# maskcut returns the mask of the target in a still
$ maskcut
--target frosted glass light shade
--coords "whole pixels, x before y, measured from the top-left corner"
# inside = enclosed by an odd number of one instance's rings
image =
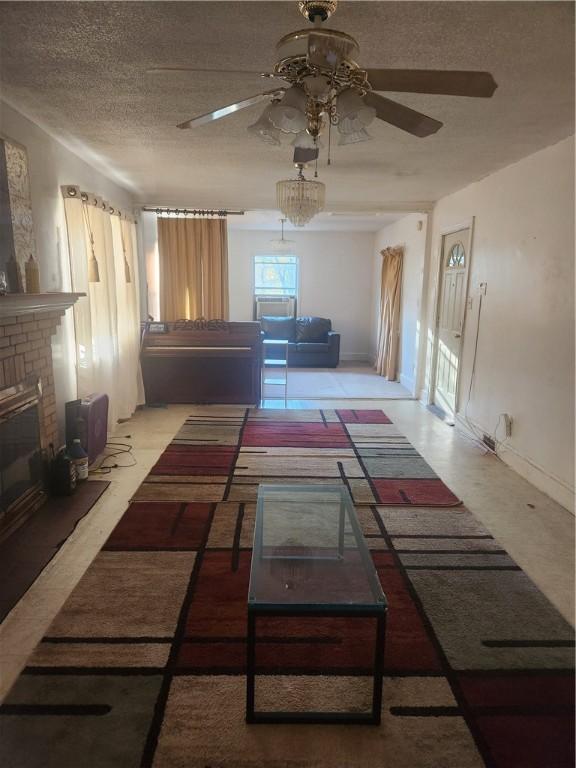
[[[277,238],[269,241],[271,249],[275,254],[282,255],[288,255],[293,253],[294,249],[295,241],[289,239],[283,238]]]
[[[282,100],[273,104],[270,109],[269,118],[275,127],[286,133],[299,133],[307,127],[306,105],[307,99],[304,89],[294,86],[287,90]]]
[[[314,138],[305,130],[296,135],[296,136],[292,142],[292,146],[305,149],[313,149],[317,147],[322,149],[323,144],[319,138],[317,140],[315,144]]]
[[[358,93],[352,89],[347,89],[340,94],[337,99],[337,111],[339,119],[338,126],[339,132],[345,134],[359,132],[370,124],[376,116],[376,110],[366,104]]]
[[[325,201],[325,186],[322,182],[307,180],[303,178],[278,181],[276,187],[278,208],[295,226],[302,227],[307,223],[318,213],[324,209]]]
[[[284,238],[284,224],[287,219],[283,218],[279,221],[281,221],[281,238],[269,241],[272,248],[275,253],[280,254],[287,255],[293,253],[293,245],[295,245],[295,241]]]
[[[362,142],[371,140],[372,136],[366,131],[367,130],[363,128],[357,131],[350,133],[341,133],[339,141],[339,145],[343,145],[356,144]]]
[[[270,103],[264,110],[259,118],[256,122],[249,126],[247,130],[252,134],[269,144],[276,145],[280,145],[280,130],[274,126],[270,119],[270,112],[274,105]]]

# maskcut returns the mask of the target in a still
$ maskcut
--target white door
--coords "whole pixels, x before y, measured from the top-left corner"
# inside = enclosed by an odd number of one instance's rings
[[[467,228],[444,236],[442,244],[442,257],[440,273],[440,285],[437,316],[435,384],[434,389],[434,404],[451,416],[455,414],[458,376],[467,287],[467,277],[469,257],[468,251],[471,231]]]

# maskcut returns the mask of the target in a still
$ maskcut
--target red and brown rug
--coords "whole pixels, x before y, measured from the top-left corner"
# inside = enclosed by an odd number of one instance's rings
[[[574,632],[503,549],[460,502],[381,411],[283,411],[196,407],[148,476],[109,539],[61,610],[1,709],[0,761],[11,768],[138,768],[475,768],[572,768],[574,761]],[[246,725],[244,721],[246,605],[257,488],[259,483],[345,483],[350,490],[389,605],[382,726]],[[275,619],[259,626],[257,700],[258,708],[349,710],[369,709],[374,631],[369,619]]]

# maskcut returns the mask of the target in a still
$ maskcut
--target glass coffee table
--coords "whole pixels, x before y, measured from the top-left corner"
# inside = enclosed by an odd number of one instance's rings
[[[387,605],[348,490],[345,485],[259,485],[248,601],[246,722],[251,723],[354,723],[379,724],[381,715],[384,643]],[[257,618],[262,617],[375,617],[376,631],[373,671],[372,710],[367,712],[309,712],[255,711],[256,643]]]

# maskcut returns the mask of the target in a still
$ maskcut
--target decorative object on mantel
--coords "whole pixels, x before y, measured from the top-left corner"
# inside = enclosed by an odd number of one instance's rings
[[[31,294],[40,294],[40,285],[39,268],[38,263],[31,253],[25,267],[26,289],[26,293]]]
[[[0,271],[0,296],[4,296],[7,292],[7,280],[6,275],[4,271]]]
[[[8,291],[17,293],[23,291],[21,272],[29,255],[36,253],[32,216],[27,153],[25,147],[5,136],[0,136],[0,269],[7,272]]]
[[[13,253],[6,264],[6,268],[8,277],[8,285],[11,293],[23,293],[23,287],[22,276],[20,266]]]

